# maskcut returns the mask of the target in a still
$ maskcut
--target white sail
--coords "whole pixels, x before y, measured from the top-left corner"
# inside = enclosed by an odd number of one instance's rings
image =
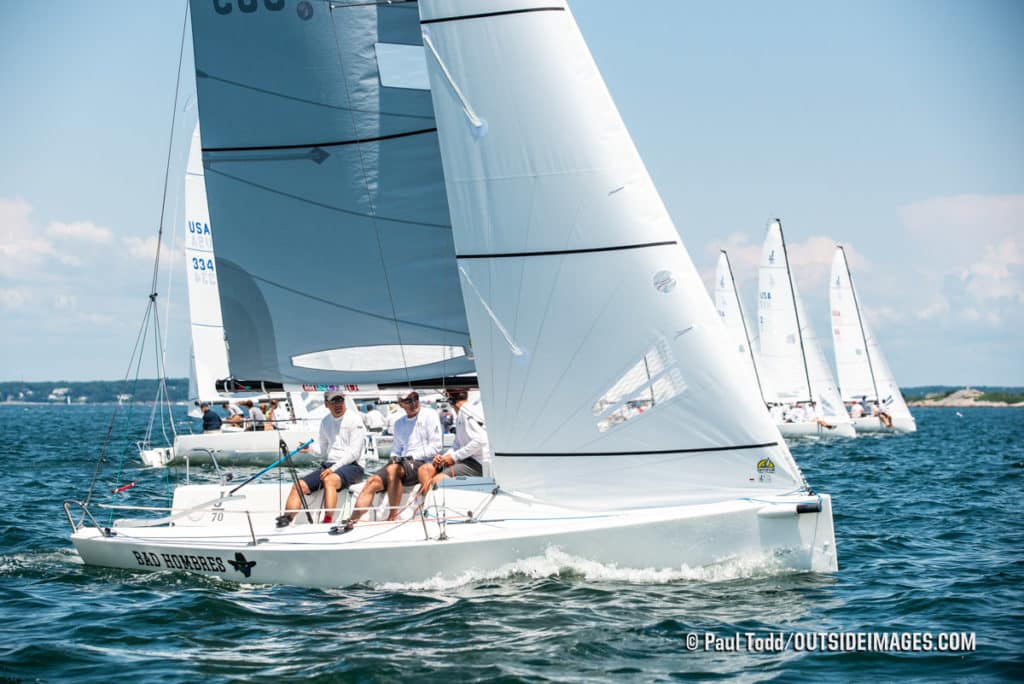
[[[716,266],[714,296],[715,307],[729,335],[734,362],[738,363],[747,379],[750,390],[763,398],[755,354],[750,341],[749,332],[740,301],[731,267],[726,251],[722,249]]]
[[[423,61],[415,4],[302,2],[220,3],[203,1],[191,4],[206,183],[211,215],[217,226],[217,270],[232,373],[237,378],[293,383],[401,382],[473,371],[468,332],[459,287],[430,94],[409,67]],[[393,70],[401,70],[407,78],[391,78]]]
[[[215,388],[216,381],[228,377],[228,364],[221,313],[213,243],[213,231],[207,206],[202,163],[200,132],[197,126],[193,135],[185,179],[185,259],[191,342],[190,400],[213,402],[222,398]]]
[[[568,8],[561,2],[492,2],[482,14],[479,2],[463,1],[419,2],[464,296],[494,456],[494,471],[503,487],[581,506],[651,506],[800,489],[803,479],[757,395],[747,391],[742,374],[722,351],[727,343],[715,310],[616,109]],[[774,473],[768,482],[757,479],[757,464],[772,462]]]
[[[840,387],[844,401],[865,400],[877,402],[892,417],[894,426],[898,430],[911,432],[916,430],[916,424],[866,319],[864,318],[842,246],[837,246],[832,263],[830,282],[830,297],[833,343]]]
[[[763,247],[759,276],[758,316],[759,328],[759,368],[766,390],[766,399],[772,403],[814,402],[820,409],[824,420],[831,424],[849,425],[850,420],[844,409],[837,386],[815,332],[805,312],[790,270],[781,223],[777,218],[770,223]]]

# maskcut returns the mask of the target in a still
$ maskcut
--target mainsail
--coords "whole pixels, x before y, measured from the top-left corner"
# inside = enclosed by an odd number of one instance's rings
[[[806,314],[789,266],[788,257],[780,220],[774,219],[769,226],[763,248],[759,276],[758,316],[759,328],[759,368],[765,383],[765,397],[771,403],[815,402],[819,405],[826,421],[832,423],[849,421],[821,346]]]
[[[756,356],[750,341],[749,332],[738,294],[730,262],[726,250],[721,250],[716,267],[714,295],[715,307],[730,337],[734,361],[740,365],[746,377],[751,391],[755,391],[763,398],[763,392],[757,366]]]
[[[470,372],[469,335],[460,292],[430,93],[423,78],[414,77],[424,69],[416,3],[240,2],[192,1],[191,8],[205,175],[211,217],[217,226],[216,267],[233,376],[286,383],[348,384],[398,382]]]
[[[740,371],[722,351],[727,342],[716,312],[619,115],[565,2],[520,0],[490,3],[424,0],[419,3],[459,269],[497,477],[503,488],[583,507],[632,507],[693,502],[801,489],[802,477],[758,396],[748,391]]]
[[[832,263],[830,283],[830,297],[833,343],[840,386],[844,400],[849,401],[865,399],[878,402],[894,421],[912,431],[914,427],[914,420],[867,321],[863,316],[843,247],[837,246]]]
[[[209,217],[203,173],[200,131],[198,125],[193,133],[185,180],[185,260],[191,341],[191,366],[189,396],[190,400],[212,402],[222,398],[215,386],[217,381],[228,376],[228,365],[218,289],[217,274],[214,253],[212,224]]]

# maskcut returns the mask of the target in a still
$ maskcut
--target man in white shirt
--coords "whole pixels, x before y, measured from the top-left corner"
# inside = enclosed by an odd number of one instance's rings
[[[798,404],[794,404],[788,408],[784,416],[784,422],[791,423],[795,423],[804,422],[806,419],[804,409]]]
[[[368,430],[372,432],[381,433],[387,425],[383,415],[375,406],[370,406],[363,417],[364,423]]]
[[[337,506],[337,492],[362,481],[364,475],[363,462],[367,432],[357,411],[348,411],[343,393],[339,391],[326,391],[323,398],[330,413],[321,420],[318,438],[307,450],[322,459],[321,467],[312,471],[297,482],[305,496],[324,488],[323,509],[327,510],[323,519],[324,523],[333,523],[333,509]],[[287,500],[285,513],[277,519],[277,527],[286,527],[292,522],[302,500],[294,484]]]
[[[490,454],[488,438],[485,428],[483,410],[479,403],[469,403],[467,389],[453,389],[448,392],[449,400],[456,412],[455,429],[455,440],[451,450],[434,458],[432,465],[437,474],[432,479],[432,485],[447,477],[468,476],[483,476],[483,462],[489,460]]]
[[[854,400],[851,405],[849,410],[849,414],[851,418],[856,419],[863,417],[865,413],[864,408],[860,402],[856,400]]]
[[[394,439],[391,451],[391,462],[370,476],[361,491],[351,518],[343,525],[339,525],[330,531],[336,535],[349,531],[372,503],[374,495],[386,489],[389,501],[389,522],[397,519],[403,488],[419,483],[425,492],[434,474],[432,463],[435,456],[440,453],[442,446],[442,436],[439,418],[435,410],[420,405],[418,393],[413,391],[398,401],[406,413],[394,424]]]

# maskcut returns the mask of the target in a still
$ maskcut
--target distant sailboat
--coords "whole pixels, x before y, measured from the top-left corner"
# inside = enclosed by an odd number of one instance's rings
[[[780,220],[774,219],[769,225],[763,248],[759,276],[758,320],[759,332],[759,361],[765,396],[783,436],[793,437],[814,435],[852,437],[856,435],[853,425],[843,406],[838,389],[816,335],[805,312],[792,276]],[[805,407],[795,419],[787,419],[787,413],[793,405]],[[807,412],[807,407],[813,407],[812,413],[833,428],[826,428]]]
[[[854,426],[858,432],[878,432],[883,431],[916,432],[916,421],[911,414],[897,383],[863,314],[843,247],[837,246],[832,263],[830,283],[830,297],[833,344],[842,399],[847,402],[871,402],[891,418],[891,426],[885,426],[880,416],[872,416],[869,404],[863,417],[853,418]]]
[[[757,396],[745,391],[713,307],[564,1],[479,4],[477,0],[421,0],[417,3],[299,3],[299,11],[224,16],[206,1],[192,0],[192,15],[211,212],[218,225],[219,278],[235,300],[223,313],[228,338],[251,329],[254,343],[228,359],[235,376],[359,387],[366,382],[409,382],[477,370],[493,456],[494,478],[447,479],[424,499],[412,498],[396,523],[365,515],[353,529],[322,524],[315,496],[309,512],[284,529],[274,528],[285,484],[187,485],[176,487],[173,509],[161,520],[131,520],[111,528],[72,524],[74,544],[85,563],[150,571],[169,567],[237,581],[330,587],[370,581],[415,581],[501,567],[557,548],[569,555],[621,567],[676,568],[766,557],[776,567],[829,572],[838,570],[830,496],[812,492]]]
[[[739,365],[751,391],[755,392],[764,402],[764,394],[757,366],[756,354],[750,342],[749,332],[738,294],[730,262],[726,250],[721,250],[716,268],[714,295],[715,307],[730,336],[736,361]]]

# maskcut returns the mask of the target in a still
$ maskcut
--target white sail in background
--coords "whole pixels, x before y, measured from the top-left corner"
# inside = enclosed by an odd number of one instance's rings
[[[837,246],[832,263],[830,282],[830,297],[833,343],[842,398],[846,401],[865,400],[878,403],[893,420],[893,428],[910,433],[916,430],[916,424],[866,319],[864,318],[842,246]]]
[[[472,372],[468,332],[459,286],[430,93],[424,89],[423,58],[415,3],[253,3],[254,11],[243,10],[242,3],[191,2],[206,181],[211,216],[217,226],[217,267],[232,376],[293,384],[318,383],[346,384],[396,382]]]
[[[419,2],[462,285],[494,457],[494,471],[503,488],[583,507],[664,505],[800,489],[803,480],[775,426],[731,358],[721,353],[728,343],[710,300],[615,107],[570,11],[563,2],[497,2],[486,5],[463,1]],[[756,464],[770,462],[775,470],[770,482],[755,481]]]
[[[758,356],[766,400],[771,403],[809,402],[813,399],[805,358],[804,346],[801,336],[801,322],[799,318],[780,223],[776,220],[770,224],[764,243],[759,271],[758,302]]]
[[[190,401],[212,402],[222,399],[215,386],[216,381],[228,377],[228,363],[220,305],[213,241],[213,231],[207,206],[202,163],[200,133],[198,125],[193,133],[185,180],[185,260],[191,341]]]
[[[748,385],[764,400],[754,351],[751,345],[748,328],[742,309],[730,263],[726,251],[722,249],[716,266],[714,296],[715,307],[730,337],[734,359],[741,367],[748,381]]]
[[[770,223],[764,243],[759,274],[759,356],[761,376],[765,383],[767,400],[772,403],[814,402],[820,409],[824,420],[831,424],[850,425],[850,420],[845,410],[823,350],[805,312],[790,270],[781,223],[776,219]]]

